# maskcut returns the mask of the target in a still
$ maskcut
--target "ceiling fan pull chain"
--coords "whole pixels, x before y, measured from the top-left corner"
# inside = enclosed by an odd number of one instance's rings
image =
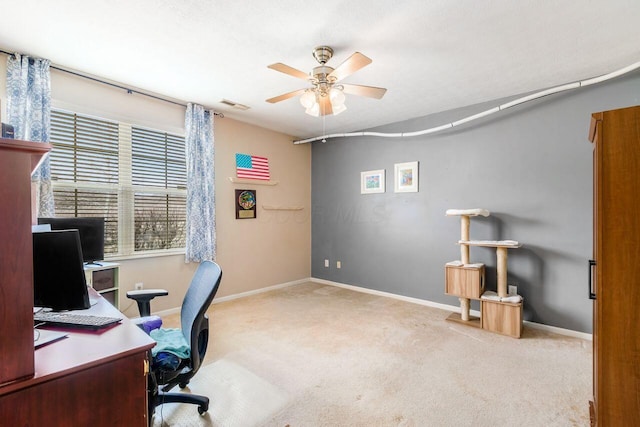
[[[325,127],[326,119],[326,115],[324,115],[322,116],[323,124],[323,133],[322,131],[323,137],[322,142],[325,143],[326,141],[324,135],[326,135],[326,125]]]

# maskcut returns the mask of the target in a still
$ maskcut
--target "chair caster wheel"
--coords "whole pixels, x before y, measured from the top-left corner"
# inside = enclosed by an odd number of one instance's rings
[[[184,390],[185,386],[186,388],[189,382],[187,381],[188,382],[180,383],[179,382],[179,386],[182,390],[183,388]]]
[[[198,406],[198,408],[197,409],[199,414],[202,415],[207,412],[208,408],[208,405],[207,407],[203,406]]]

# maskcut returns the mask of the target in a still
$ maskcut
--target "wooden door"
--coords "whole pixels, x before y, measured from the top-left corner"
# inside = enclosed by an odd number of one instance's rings
[[[594,210],[595,286],[596,300],[594,304],[594,392],[595,412],[598,426],[632,425],[640,414],[640,327],[640,106],[596,114],[594,118],[597,122],[593,139],[595,143],[594,196]]]
[[[599,179],[601,175],[600,169],[602,165],[600,147],[602,136],[602,113],[596,113],[592,115],[589,137],[593,144],[593,246],[592,259],[589,263],[589,296],[593,302],[593,339],[592,343],[593,355],[593,400],[589,406],[591,422],[592,427],[596,425],[597,415],[598,387],[598,360],[597,356],[598,342],[598,314],[597,299],[593,296],[597,294],[597,274],[593,274],[596,266],[598,239],[599,232],[598,209],[599,211],[598,197]]]

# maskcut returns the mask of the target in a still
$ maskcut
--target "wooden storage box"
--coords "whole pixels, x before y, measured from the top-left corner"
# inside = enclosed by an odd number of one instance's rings
[[[517,303],[511,303],[481,299],[481,327],[486,330],[517,338],[520,338],[522,327],[522,308],[523,302]]]
[[[485,286],[485,266],[482,264],[478,265],[463,265],[459,266],[445,265],[445,294],[466,298],[477,299],[483,294]]]

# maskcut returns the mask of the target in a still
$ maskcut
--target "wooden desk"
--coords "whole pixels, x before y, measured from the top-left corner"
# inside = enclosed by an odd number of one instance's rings
[[[122,324],[98,332],[63,329],[70,334],[66,338],[46,345],[35,350],[35,375],[30,379],[11,383],[0,388],[0,425],[37,427],[50,426],[128,426],[148,426],[147,414],[146,367],[148,350],[154,345],[154,341],[100,296],[98,303],[82,313],[123,318]],[[99,295],[90,289],[94,297]]]

